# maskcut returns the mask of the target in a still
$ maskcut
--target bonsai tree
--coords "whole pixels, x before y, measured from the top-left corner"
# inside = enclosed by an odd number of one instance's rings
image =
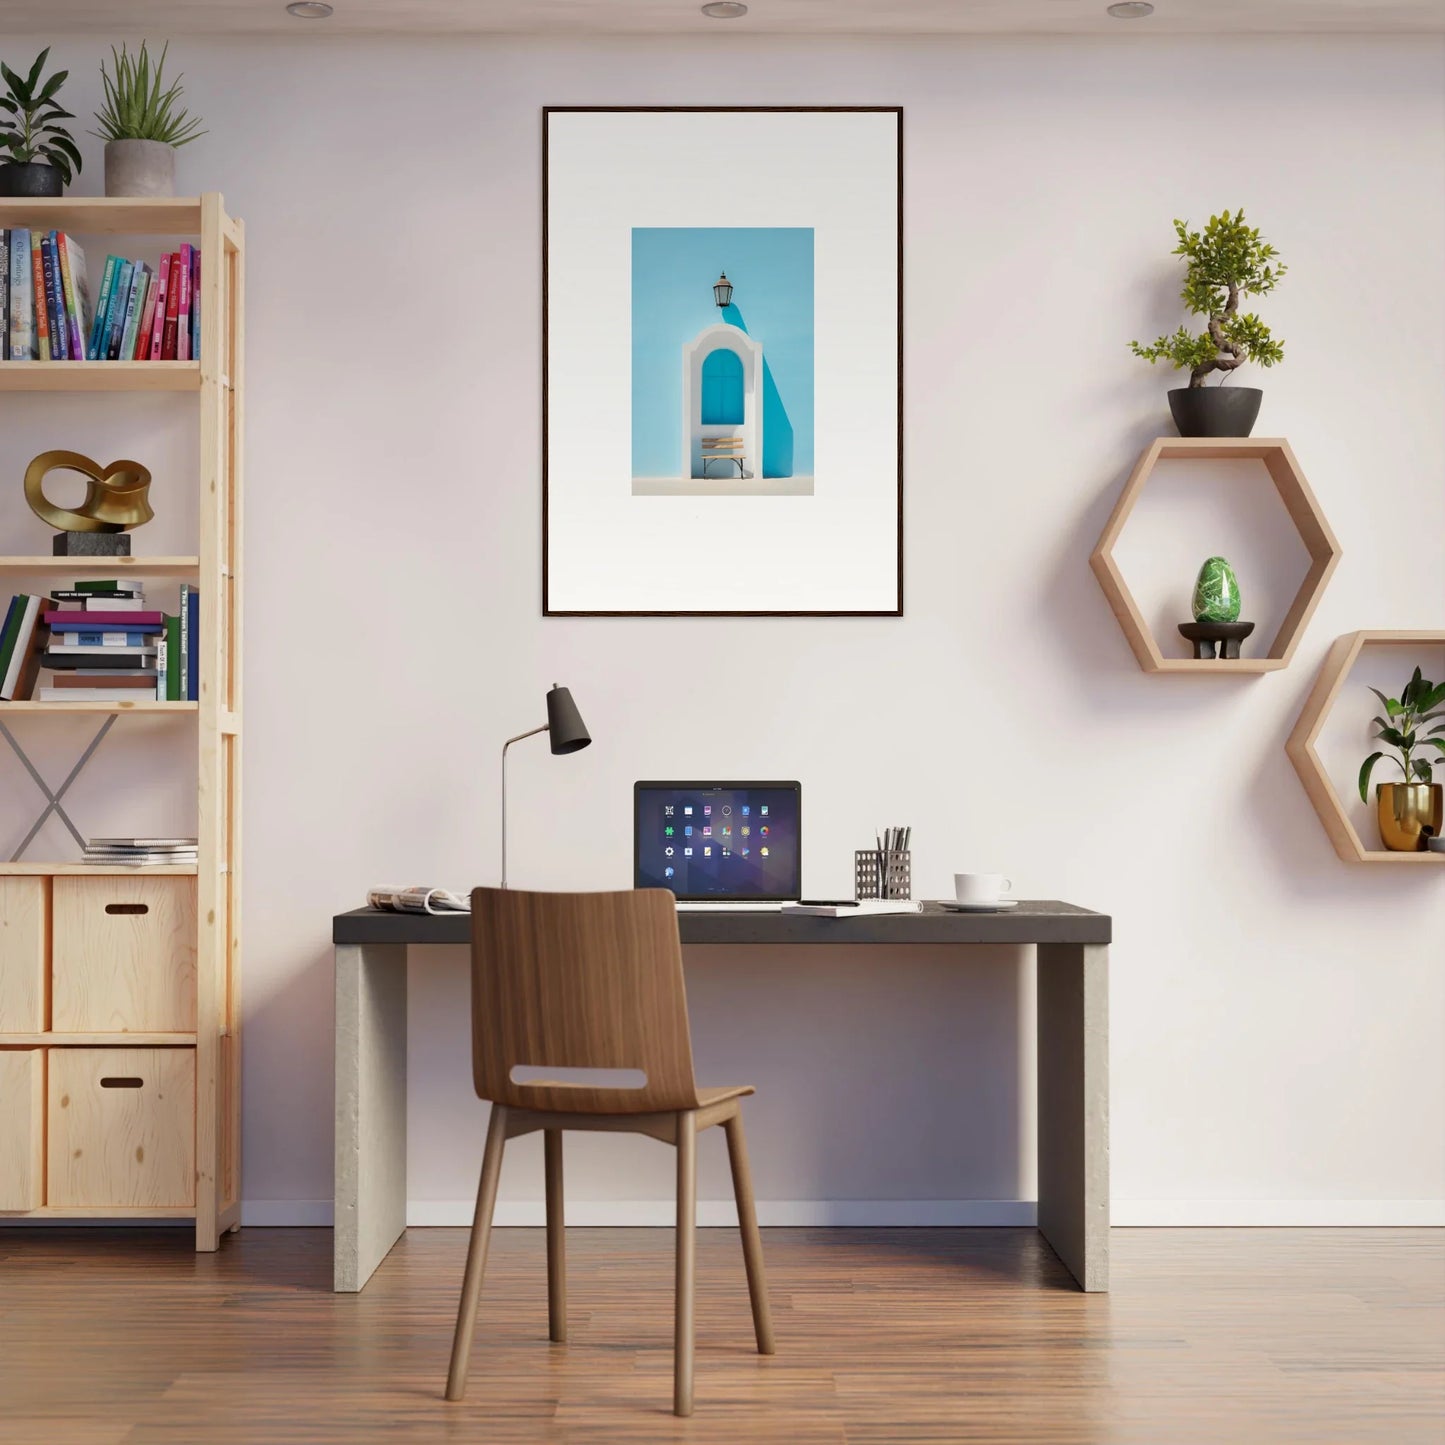
[[[82,158],[68,130],[55,122],[75,117],[59,105],[54,97],[68,77],[68,70],[57,71],[42,83],[41,75],[50,50],[41,51],[24,79],[0,61],[0,73],[6,88],[0,96],[0,159],[16,164],[40,163],[51,166],[67,186],[82,167]]]
[[[1283,359],[1283,343],[1277,342],[1256,314],[1239,312],[1241,297],[1268,294],[1288,269],[1275,261],[1278,252],[1247,224],[1242,208],[1232,216],[1227,212],[1211,217],[1203,232],[1191,231],[1185,221],[1174,220],[1178,243],[1172,254],[1186,257],[1186,274],[1180,297],[1191,314],[1208,318],[1204,332],[1195,334],[1185,326],[1147,346],[1132,341],[1131,351],[1149,361],[1169,360],[1176,368],[1190,370],[1190,388],[1201,387],[1210,372],[1222,372],[1221,380],[1248,360],[1268,368]]]
[[[106,142],[131,139],[155,141],[177,148],[201,136],[200,119],[190,117],[185,109],[175,109],[182,92],[179,75],[163,92],[163,69],[169,45],[164,46],[160,56],[153,63],[143,40],[136,56],[130,56],[124,44],[118,53],[112,45],[113,75],[102,62],[101,72],[105,101],[95,118],[102,129],[91,133]]]
[[[1378,726],[1374,738],[1384,741],[1400,755],[1395,760],[1402,769],[1404,783],[1433,781],[1432,759],[1412,756],[1417,748],[1432,747],[1445,754],[1445,714],[1445,681],[1437,685],[1422,677],[1421,670],[1417,666],[1398,699],[1390,699],[1377,689],[1371,688],[1384,707],[1386,716],[1376,716],[1372,721]],[[1385,754],[1382,749],[1368,756],[1360,769],[1359,788],[1362,801],[1368,802],[1368,787],[1373,767]],[[1425,737],[1421,735],[1421,727],[1433,720],[1436,724]]]

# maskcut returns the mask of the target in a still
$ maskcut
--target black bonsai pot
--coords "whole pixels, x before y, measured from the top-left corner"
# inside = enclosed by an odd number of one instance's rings
[[[1245,437],[1250,435],[1261,405],[1262,393],[1261,389],[1216,385],[1190,388],[1171,389],[1168,393],[1170,409],[1180,435],[1186,437]]]
[[[10,162],[0,165],[0,196],[34,198],[60,197],[63,192],[63,182],[60,172],[50,165],[39,162],[20,163]]]

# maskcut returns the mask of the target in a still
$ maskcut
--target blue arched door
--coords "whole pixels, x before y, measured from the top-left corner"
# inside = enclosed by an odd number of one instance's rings
[[[701,422],[705,424],[738,425],[744,423],[744,369],[742,359],[731,349],[721,347],[711,352],[704,360],[701,372]]]

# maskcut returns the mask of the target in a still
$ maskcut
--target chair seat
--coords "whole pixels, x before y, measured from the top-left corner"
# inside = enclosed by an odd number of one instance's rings
[[[700,1107],[704,1108],[733,1099],[750,1096],[755,1093],[754,1087],[749,1085],[700,1088],[696,1089]]]

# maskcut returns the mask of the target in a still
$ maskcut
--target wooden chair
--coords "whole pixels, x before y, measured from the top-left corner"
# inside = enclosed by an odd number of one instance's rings
[[[721,459],[736,463],[740,480],[745,476],[745,466],[744,439],[736,436],[704,437],[701,442],[702,464],[702,474],[704,478],[708,475],[708,465],[712,460]]]
[[[544,1130],[549,1332],[556,1343],[566,1339],[562,1145],[563,1130],[639,1132],[677,1147],[677,1183],[674,1412],[687,1417],[693,1409],[696,1173],[697,1134],[720,1123],[726,1134],[758,1352],[775,1353],[739,1100],[753,1093],[752,1087],[700,1088],[695,1083],[674,895],[664,890],[570,894],[479,888],[472,893],[472,1034],[475,1092],[492,1106],[446,1392],[449,1401],[463,1397],[505,1141]],[[636,1088],[544,1081],[517,1082],[515,1071],[536,1069],[638,1070],[645,1080]]]

